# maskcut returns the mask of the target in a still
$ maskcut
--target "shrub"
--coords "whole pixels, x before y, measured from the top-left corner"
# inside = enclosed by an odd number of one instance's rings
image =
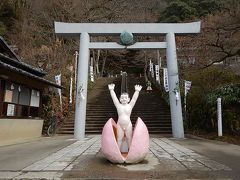
[[[208,132],[215,131],[217,130],[217,106],[216,102],[218,97],[222,97],[223,107],[223,126],[224,130],[232,133],[234,130],[239,129],[240,118],[239,116],[240,92],[239,77],[231,72],[226,70],[221,69],[216,67],[211,67],[213,68],[206,69],[196,73],[185,75],[185,79],[192,81],[192,87],[187,97],[187,119],[185,120],[186,128],[193,130],[204,130]]]

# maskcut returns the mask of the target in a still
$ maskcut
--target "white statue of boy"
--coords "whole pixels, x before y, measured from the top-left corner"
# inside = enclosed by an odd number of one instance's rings
[[[134,106],[136,102],[139,95],[140,90],[141,92],[142,86],[140,85],[135,85],[135,92],[133,96],[131,102],[128,93],[125,93],[121,94],[119,101],[114,91],[115,85],[116,84],[109,84],[108,86],[113,102],[116,107],[118,113],[117,132],[117,142],[120,149],[123,141],[124,135],[126,136],[128,146],[129,148],[131,143],[132,137],[132,124],[130,118],[131,113]],[[130,100],[130,104],[129,102]]]

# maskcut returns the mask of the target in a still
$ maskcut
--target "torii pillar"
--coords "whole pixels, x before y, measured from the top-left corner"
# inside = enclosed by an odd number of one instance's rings
[[[167,48],[167,63],[169,86],[169,92],[171,116],[173,137],[178,138],[184,138],[184,133],[182,111],[181,100],[179,86],[179,82],[177,60],[175,37],[176,34],[191,34],[200,32],[200,22],[186,23],[67,23],[55,22],[55,32],[57,35],[72,36],[80,37],[80,45],[78,65],[78,72],[76,100],[75,118],[74,133],[74,137],[79,140],[83,139],[85,135],[86,109],[87,97],[88,71],[89,57],[89,49],[156,49]],[[94,35],[120,35],[124,31],[139,35],[166,35],[166,42],[139,42],[127,47],[120,45],[115,42],[90,42],[89,34]],[[179,96],[176,96],[177,92]]]

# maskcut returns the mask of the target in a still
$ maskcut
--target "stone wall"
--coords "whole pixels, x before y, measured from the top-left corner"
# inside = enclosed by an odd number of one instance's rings
[[[17,143],[26,142],[31,140],[35,138],[41,137],[43,124],[43,120],[41,119],[0,119],[0,146],[13,144]]]

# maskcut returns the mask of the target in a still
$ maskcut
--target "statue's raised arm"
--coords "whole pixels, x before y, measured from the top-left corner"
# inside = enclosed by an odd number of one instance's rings
[[[130,104],[132,108],[133,108],[138,98],[139,94],[140,90],[141,92],[142,86],[140,85],[135,85],[135,91],[133,96],[129,104]]]
[[[110,84],[109,83],[108,88],[110,92],[110,94],[112,98],[113,102],[116,107],[119,106],[120,103],[114,91],[115,85],[116,84]]]

